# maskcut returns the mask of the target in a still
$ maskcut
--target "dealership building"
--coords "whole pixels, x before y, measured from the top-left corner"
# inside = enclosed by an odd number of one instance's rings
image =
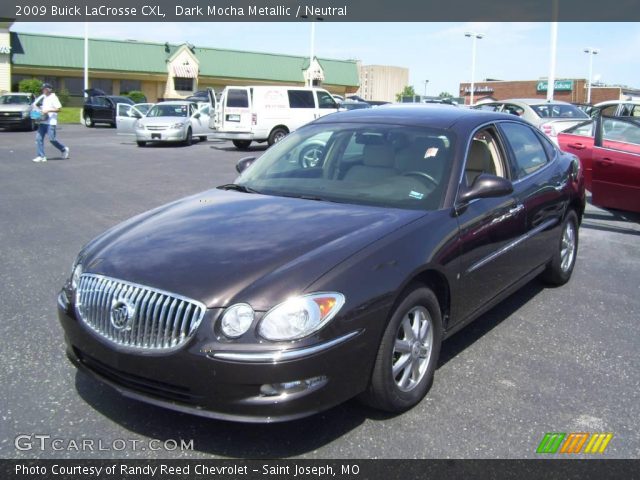
[[[542,101],[546,100],[548,84],[547,79],[534,80],[508,81],[487,79],[487,80],[474,83],[474,103],[480,103],[497,100],[520,98],[538,98]],[[554,99],[575,103],[587,103],[588,82],[586,79],[557,79],[554,84]],[[592,84],[591,95],[591,104],[609,100],[640,100],[640,89],[617,86],[607,86],[599,84]],[[469,105],[471,89],[470,83],[460,83],[459,96],[465,98],[465,103]]]
[[[355,93],[359,87],[359,67],[356,61],[314,58],[310,66],[309,57],[200,47],[186,43],[182,44],[159,43],[125,40],[89,39],[89,83],[91,88],[98,88],[109,94],[117,95],[132,91],[142,91],[150,102],[171,98],[185,98],[195,91],[210,87],[218,91],[229,85],[305,85],[309,80],[335,94],[346,95]],[[66,89],[71,96],[73,103],[80,103],[83,95],[84,38],[9,32],[10,23],[0,23],[0,91],[16,91],[21,80],[34,77],[52,84],[57,89]]]

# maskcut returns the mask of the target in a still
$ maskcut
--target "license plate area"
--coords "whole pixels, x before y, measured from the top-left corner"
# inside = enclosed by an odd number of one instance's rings
[[[240,122],[241,119],[239,114],[229,114],[227,115],[226,116],[226,121],[233,122]]]
[[[161,139],[161,134],[157,133],[152,133],[151,136],[152,139],[159,139],[157,140]]]

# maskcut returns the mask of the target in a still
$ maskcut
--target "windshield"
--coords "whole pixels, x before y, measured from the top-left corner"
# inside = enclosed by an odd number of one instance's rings
[[[538,116],[542,118],[568,118],[587,119],[589,117],[584,111],[573,105],[557,104],[541,104],[539,105],[531,105],[531,107]]]
[[[147,117],[188,117],[188,105],[184,104],[159,104],[152,107],[147,114]]]
[[[31,98],[25,95],[4,95],[0,97],[0,104],[6,105],[9,104],[20,104],[27,105],[31,103]]]
[[[298,130],[276,144],[238,178],[237,183],[263,194],[306,198],[317,200],[419,210],[434,210],[440,208],[444,192],[450,176],[454,138],[451,132],[421,127],[411,127],[395,125],[338,123],[310,125]]]

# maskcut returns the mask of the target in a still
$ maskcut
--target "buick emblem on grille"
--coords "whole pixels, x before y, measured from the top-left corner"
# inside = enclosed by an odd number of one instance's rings
[[[130,330],[135,310],[134,306],[126,299],[118,299],[113,302],[110,311],[110,321],[112,326],[117,330]]]

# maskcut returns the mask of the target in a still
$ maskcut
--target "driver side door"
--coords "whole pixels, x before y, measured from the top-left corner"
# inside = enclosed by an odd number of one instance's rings
[[[122,135],[131,135],[135,134],[135,127],[136,123],[143,115],[135,106],[123,103],[118,103],[116,106],[116,122],[117,134]]]

